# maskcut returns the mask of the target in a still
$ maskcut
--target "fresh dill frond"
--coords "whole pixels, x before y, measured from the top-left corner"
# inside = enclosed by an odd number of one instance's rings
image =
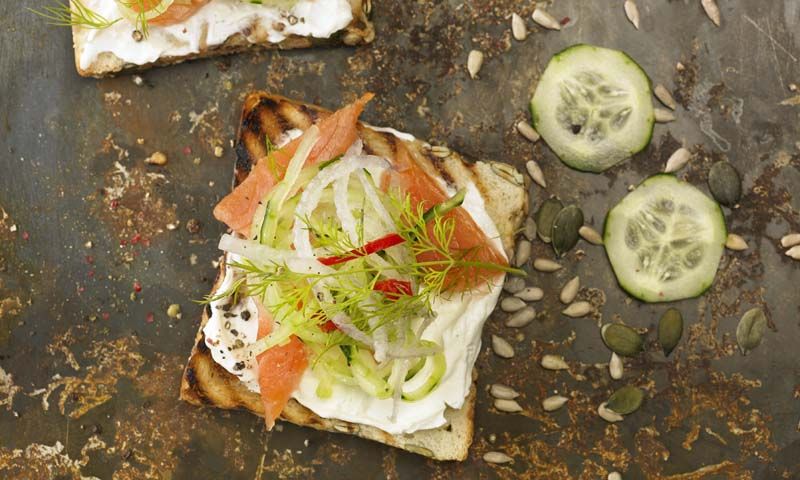
[[[56,2],[52,5],[43,6],[41,10],[28,8],[29,11],[47,20],[47,24],[58,26],[77,26],[94,29],[105,29],[122,20],[122,18],[112,19],[108,19],[85,6],[81,0],[67,0],[64,2]]]

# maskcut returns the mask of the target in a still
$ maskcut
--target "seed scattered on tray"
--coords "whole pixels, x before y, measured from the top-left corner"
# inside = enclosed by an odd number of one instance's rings
[[[793,247],[786,251],[786,255],[795,260],[800,260],[800,245],[798,245]]]
[[[565,309],[562,312],[563,315],[574,318],[578,318],[583,317],[589,314],[592,310],[592,306],[589,302],[583,301],[579,301],[571,304]]]
[[[634,0],[625,0],[624,5],[624,10],[628,19],[634,26],[638,31],[640,22],[640,17],[638,8]]]
[[[536,287],[527,287],[515,293],[515,296],[525,301],[538,301],[542,299],[544,295],[543,289]]]
[[[531,217],[527,217],[525,221],[524,226],[523,234],[527,240],[532,242],[535,238],[537,233],[537,226],[535,222]]]
[[[634,356],[643,350],[644,344],[643,340],[638,332],[629,326],[617,323],[603,325],[601,329],[601,337],[608,348],[619,355],[624,356]]]
[[[561,269],[562,267],[560,264],[551,260],[543,258],[536,258],[533,265],[536,270],[547,273],[554,272]]]
[[[623,416],[607,408],[607,403],[603,402],[598,408],[597,412],[600,417],[604,420],[610,423],[618,422],[624,420]]]
[[[717,4],[716,0],[701,0],[701,4],[706,14],[718,28],[721,24],[721,16],[719,8]]]
[[[144,160],[148,164],[162,166],[166,164],[168,160],[166,155],[160,151],[156,151]]]
[[[445,158],[451,155],[451,152],[449,148],[445,146],[433,146],[431,149],[431,153],[435,156],[439,158]]]
[[[607,479],[608,480],[623,480],[623,479],[622,475],[618,472],[615,471],[608,474]]]
[[[736,334],[737,342],[743,355],[759,346],[766,331],[767,325],[767,320],[763,311],[759,308],[753,308],[745,313],[737,325]]]
[[[222,146],[221,145],[217,145],[214,149],[214,153],[215,157],[220,158],[223,156],[224,152],[224,150]]]
[[[525,308],[526,306],[525,302],[521,299],[517,297],[513,296],[504,298],[500,303],[500,307],[503,312],[510,313],[517,312]]]
[[[585,225],[580,227],[579,231],[579,235],[585,240],[590,243],[596,245],[603,245],[603,241],[602,237],[596,230],[591,227]]]
[[[142,86],[144,82],[142,77],[138,75],[134,75],[132,78],[133,83],[137,86]]]
[[[611,358],[609,364],[609,373],[612,379],[617,380],[621,379],[624,374],[624,365],[621,357],[614,352],[612,352]]]
[[[171,318],[181,319],[182,314],[181,312],[181,308],[179,304],[171,304],[168,308],[166,314]]]
[[[502,464],[509,463],[513,462],[513,459],[505,453],[495,451],[491,451],[484,454],[483,458],[485,462],[495,464]]]
[[[502,338],[496,335],[492,335],[491,342],[494,353],[500,357],[503,358],[509,359],[513,357],[515,353],[513,348],[509,342]]]
[[[540,135],[528,122],[523,120],[517,123],[516,127],[519,133],[525,138],[531,142],[535,143],[540,139]]]
[[[580,288],[580,280],[579,276],[575,276],[565,284],[561,291],[559,296],[560,300],[563,304],[569,304],[573,302]]]
[[[663,104],[671,110],[675,110],[677,106],[676,102],[672,95],[666,87],[659,83],[654,89],[654,93],[657,99]]]
[[[567,402],[569,398],[559,395],[555,395],[547,398],[542,401],[542,407],[546,412],[550,412],[558,410],[564,406]]]
[[[523,411],[523,409],[517,401],[512,399],[495,399],[494,404],[495,408],[500,411],[508,413],[517,413]]]
[[[468,55],[467,65],[468,73],[472,79],[476,79],[479,72],[483,64],[484,58],[483,52],[476,50],[471,50]]]
[[[781,246],[785,248],[789,248],[800,244],[800,233],[791,233],[784,235],[781,239]]]
[[[522,266],[529,261],[531,257],[531,253],[532,245],[530,241],[526,240],[521,240],[518,245],[514,260],[515,266],[519,267]]]
[[[528,33],[527,28],[524,21],[521,16],[514,12],[512,15],[511,27],[512,25],[512,33],[514,38],[519,41],[524,41],[527,37]]]
[[[658,328],[658,341],[661,346],[665,356],[669,356],[681,339],[683,331],[683,320],[681,312],[674,308],[670,308],[660,317]]]
[[[666,173],[672,173],[677,171],[684,167],[688,163],[691,158],[691,153],[688,149],[681,147],[674,152],[669,158],[666,164],[664,171]]]
[[[531,160],[526,163],[526,168],[533,181],[543,188],[547,187],[546,181],[543,173],[537,162]]]
[[[507,279],[504,285],[503,289],[509,293],[516,294],[523,291],[526,287],[525,281],[519,277],[512,276]]]
[[[628,385],[621,388],[614,392],[606,403],[606,408],[611,411],[623,415],[627,415],[632,413],[639,409],[644,399],[644,392],[640,389],[632,385]]]
[[[561,356],[551,354],[547,354],[542,357],[540,364],[543,368],[549,370],[565,370],[569,369],[569,366]]]
[[[675,115],[670,111],[665,109],[659,108],[654,108],[654,118],[657,123],[669,123],[675,121],[676,119]]]
[[[516,398],[520,395],[517,391],[510,387],[506,385],[500,384],[493,384],[490,388],[490,393],[493,397],[497,399],[501,399],[512,400]]]
[[[506,326],[514,328],[521,328],[526,326],[532,322],[535,318],[536,314],[534,307],[526,307],[509,316],[505,323]]]
[[[726,240],[725,247],[730,250],[737,251],[742,251],[748,249],[748,245],[744,239],[740,236],[734,233],[729,233]]]
[[[544,10],[537,7],[532,14],[532,18],[534,22],[543,27],[548,29],[555,30],[561,30],[561,25],[554,17]]]

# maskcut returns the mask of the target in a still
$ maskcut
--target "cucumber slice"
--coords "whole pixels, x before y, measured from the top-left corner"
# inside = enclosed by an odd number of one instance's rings
[[[604,171],[645,148],[650,142],[654,124],[654,114],[650,79],[636,62],[624,52],[590,45],[579,44],[565,49],[552,58],[540,79],[531,103],[531,109],[534,126],[549,146],[565,164],[579,170],[594,172]]]
[[[647,179],[609,211],[605,223],[604,244],[618,282],[631,295],[646,302],[664,302],[699,296],[709,288],[715,276],[725,244],[727,233],[723,214],[719,205],[695,187],[670,175],[660,174]]]

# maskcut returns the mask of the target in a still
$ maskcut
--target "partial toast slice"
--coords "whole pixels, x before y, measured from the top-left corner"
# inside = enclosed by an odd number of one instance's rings
[[[433,156],[423,142],[402,140],[389,133],[376,131],[363,124],[359,124],[359,133],[366,151],[392,159],[399,142],[403,142],[415,160],[432,174],[457,187],[473,182],[483,196],[487,210],[497,226],[505,249],[510,254],[513,249],[515,234],[527,214],[528,198],[522,175],[512,167],[505,164],[490,162],[467,163],[460,155],[454,152],[444,159]],[[445,416],[449,423],[443,427],[402,435],[392,435],[377,428],[338,420],[321,418],[292,399],[280,417],[295,424],[333,432],[349,433],[440,460],[465,460],[473,435],[473,423],[476,388],[474,383],[462,409],[447,409]],[[265,135],[274,143],[286,132],[295,128],[303,130],[331,112],[321,108],[262,92],[253,92],[246,97],[238,135],[234,185],[243,181],[254,164],[266,156]],[[213,406],[226,409],[246,409],[258,415],[263,415],[263,407],[259,395],[250,391],[236,378],[214,361],[206,344],[202,328],[210,315],[206,307],[182,381],[180,398],[192,404]],[[222,282],[225,274],[223,257],[215,287]]]
[[[76,69],[81,76],[100,78],[114,75],[124,70],[144,70],[152,67],[176,64],[189,60],[237,53],[254,49],[282,49],[282,50],[341,44],[355,46],[372,42],[375,34],[373,26],[369,19],[372,7],[372,0],[349,0],[352,10],[353,20],[343,29],[326,39],[291,35],[279,43],[272,43],[256,33],[263,30],[260,25],[253,25],[250,36],[240,32],[228,37],[222,44],[204,47],[198,52],[188,55],[163,57],[154,62],[142,65],[127,63],[111,52],[103,52],[88,68],[82,68],[80,58],[88,40],[90,31],[79,26],[73,26],[72,30]]]

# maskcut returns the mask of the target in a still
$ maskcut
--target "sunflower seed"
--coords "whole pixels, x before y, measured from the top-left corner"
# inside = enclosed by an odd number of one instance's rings
[[[531,250],[532,246],[530,241],[525,240],[521,240],[518,245],[514,260],[514,264],[518,267],[522,266],[530,260],[531,254]]]
[[[580,286],[580,279],[578,275],[566,283],[562,289],[559,297],[561,302],[568,305],[573,302],[579,290]]]
[[[740,200],[742,192],[741,178],[737,170],[728,162],[724,160],[721,160],[712,165],[708,175],[708,182],[709,188],[714,198],[720,203],[726,206],[731,207],[735,206]]]
[[[535,239],[537,231],[537,226],[535,222],[531,217],[527,217],[525,221],[524,227],[523,234],[527,240],[532,241]]]
[[[495,464],[503,464],[513,462],[512,458],[504,453],[495,451],[491,451],[484,454],[483,459],[485,462]]]
[[[628,385],[619,389],[609,398],[606,404],[607,409],[622,415],[627,415],[632,413],[639,409],[644,398],[644,394],[642,390],[636,387]]]
[[[622,475],[618,472],[615,471],[608,474],[607,479],[608,480],[623,480],[623,479]]]
[[[588,226],[584,225],[579,230],[579,234],[583,239],[592,244],[597,245],[603,245],[603,240],[601,235],[597,231],[592,228]]]
[[[614,352],[612,352],[611,358],[609,364],[609,373],[612,379],[617,380],[622,379],[624,372],[624,365],[621,357]]]
[[[517,123],[516,127],[518,131],[522,136],[528,140],[533,143],[537,142],[540,138],[540,136],[536,130],[527,122],[523,120]]]
[[[524,182],[522,175],[516,168],[508,164],[497,162],[491,162],[490,165],[494,173],[505,180],[514,185],[523,186]]]
[[[639,29],[640,17],[638,8],[634,0],[625,0],[624,5],[624,9],[627,17],[637,30]]]
[[[669,356],[681,339],[683,331],[683,319],[680,311],[674,308],[670,308],[660,317],[658,328],[658,340],[666,357]]]
[[[726,240],[725,247],[730,250],[737,251],[742,251],[748,249],[748,245],[744,239],[740,236],[734,233],[729,233]]]
[[[520,406],[518,402],[512,399],[495,399],[494,403],[494,407],[498,410],[502,412],[511,413],[515,413],[523,411],[522,407]]]
[[[525,307],[507,318],[505,325],[508,327],[517,328],[521,328],[526,326],[534,320],[536,313],[534,307]]]
[[[504,298],[500,303],[500,307],[503,312],[510,313],[517,312],[521,310],[526,307],[525,302],[519,298],[513,296]]]
[[[484,58],[483,52],[476,50],[471,50],[468,55],[467,66],[468,72],[471,78],[475,80],[483,64]]]
[[[552,245],[557,256],[563,256],[576,245],[579,238],[579,230],[584,222],[584,216],[582,210],[578,207],[574,205],[570,205],[561,210],[556,216],[553,221],[552,234]]]
[[[666,164],[664,171],[666,173],[672,173],[677,171],[684,167],[688,163],[691,158],[691,153],[688,149],[681,147],[674,152],[669,158]]]
[[[657,99],[663,104],[667,107],[672,110],[676,109],[677,105],[672,95],[666,87],[659,83],[654,89],[654,93]]]
[[[583,317],[589,314],[592,310],[592,306],[589,302],[583,301],[579,301],[571,304],[565,309],[562,312],[562,314],[573,318],[578,318]]]
[[[605,324],[601,329],[601,337],[608,348],[619,355],[624,356],[632,356],[640,352],[643,348],[644,343],[640,335],[632,328],[622,324]]]
[[[542,9],[536,8],[533,13],[532,16],[533,21],[545,28],[553,30],[561,30],[561,26],[559,22],[552,16],[548,13]]]
[[[608,403],[604,402],[598,408],[597,412],[600,417],[609,423],[613,423],[618,422],[624,420],[623,416],[606,408],[607,404]]]
[[[795,260],[800,260],[800,245],[797,245],[787,250],[785,254],[791,258]]]
[[[517,398],[520,394],[512,388],[508,386],[501,384],[492,384],[490,388],[490,392],[491,396],[497,399],[501,399],[510,400]]]
[[[432,146],[431,151],[431,153],[435,156],[439,158],[445,158],[451,155],[451,152],[449,148],[445,146]]]
[[[655,122],[660,123],[669,123],[675,121],[676,119],[675,115],[670,111],[665,109],[659,108],[654,108],[654,116]]]
[[[542,402],[542,407],[546,412],[550,412],[555,411],[561,408],[566,404],[569,399],[563,396],[555,395],[544,399]]]
[[[711,19],[715,26],[719,27],[721,23],[721,17],[719,8],[715,0],[701,0],[701,4],[707,16]]]
[[[513,357],[515,353],[513,348],[509,342],[502,338],[496,335],[492,335],[491,342],[494,353],[500,357],[508,359]]]
[[[519,277],[513,276],[508,278],[505,283],[503,289],[509,293],[515,294],[524,290],[526,286],[525,281]]]
[[[544,368],[548,370],[565,370],[570,369],[568,365],[565,361],[562,356],[555,355],[549,354],[545,354],[540,361],[540,365]]]
[[[533,181],[543,188],[546,188],[546,181],[544,177],[543,173],[537,162],[531,160],[526,163],[526,168]]]
[[[546,273],[555,272],[563,267],[559,264],[551,260],[542,258],[536,258],[533,263],[534,269],[543,272],[548,272]]]
[[[545,200],[535,214],[534,219],[537,226],[537,233],[541,240],[547,243],[551,242],[553,222],[558,213],[564,208],[562,202],[555,198],[552,198]]]
[[[753,308],[744,314],[737,327],[736,334],[737,342],[741,350],[744,356],[750,351],[757,347],[761,342],[767,327],[767,320],[763,311],[759,308]]]
[[[526,25],[523,19],[516,13],[512,13],[512,20],[511,24],[513,37],[519,41],[524,41],[527,37],[528,34]]]
[[[538,301],[542,299],[544,294],[543,289],[536,287],[527,287],[520,291],[515,293],[515,296],[525,301]]]
[[[782,247],[787,248],[792,247],[796,245],[800,245],[800,233],[791,233],[782,237],[780,242]]]

